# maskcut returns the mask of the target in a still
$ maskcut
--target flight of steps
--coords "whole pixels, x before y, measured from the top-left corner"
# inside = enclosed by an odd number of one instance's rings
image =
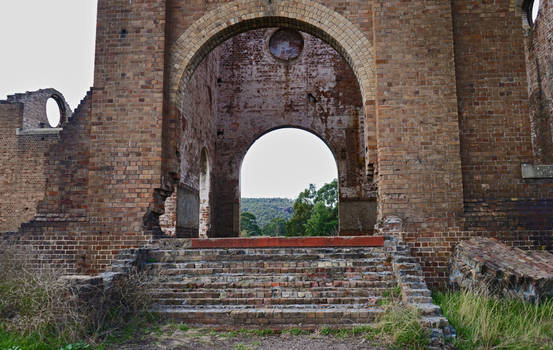
[[[149,289],[153,292],[156,311],[175,320],[192,325],[204,326],[209,325],[228,328],[257,327],[285,328],[290,327],[316,328],[326,325],[334,327],[350,327],[354,325],[371,323],[382,310],[378,305],[383,293],[397,286],[392,257],[384,247],[340,248],[335,247],[315,248],[247,248],[193,249],[165,244],[161,247],[148,250],[142,260],[141,267],[151,278]]]

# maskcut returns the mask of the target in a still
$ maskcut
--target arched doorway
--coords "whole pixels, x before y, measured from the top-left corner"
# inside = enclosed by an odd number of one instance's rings
[[[305,0],[300,2],[282,1],[276,7],[260,1],[256,6],[237,11],[234,3],[225,4],[196,21],[176,41],[170,52],[170,89],[165,124],[177,124],[177,128],[165,128],[164,147],[167,159],[174,159],[174,148],[181,157],[173,166],[170,161],[165,164],[167,173],[178,173],[181,183],[193,182],[194,173],[189,166],[200,142],[206,144],[214,166],[211,172],[213,186],[212,217],[214,237],[238,236],[239,232],[240,199],[239,174],[243,156],[252,142],[267,130],[291,125],[310,130],[322,135],[328,144],[334,143],[337,162],[343,164],[347,180],[340,184],[343,189],[343,203],[375,202],[376,190],[365,182],[372,181],[375,157],[371,154],[376,148],[376,141],[368,139],[375,136],[374,109],[374,68],[371,54],[372,46],[359,29],[338,14],[315,2]],[[236,53],[251,51],[232,50],[233,45],[248,42],[252,38],[260,40],[259,54],[252,54],[258,61],[271,60],[280,76],[271,82],[256,84],[247,79],[253,74],[239,75],[240,67],[251,58],[229,65],[233,69],[223,69],[227,59],[236,59]],[[305,52],[316,45],[324,55],[299,54],[292,57],[276,55],[272,47],[273,37],[286,31],[291,32]],[[331,50],[334,56],[324,66],[332,73],[328,80],[332,84],[312,84],[319,76],[326,77],[323,69],[312,75],[311,70],[321,66],[304,64],[304,58],[325,57]],[[375,222],[358,219],[354,227],[347,227],[346,231],[371,232]],[[286,86],[288,92],[273,93],[268,99],[264,92]],[[256,65],[252,72],[260,73],[268,66],[264,63]],[[320,21],[320,10],[328,15],[330,23]],[[260,100],[258,111],[247,109]],[[341,23],[341,30],[330,22],[334,20]],[[306,82],[305,86],[293,85],[293,81]],[[303,109],[304,120],[298,117],[299,109]],[[353,87],[340,90],[351,81]],[[230,47],[220,48],[234,39]],[[344,36],[343,29],[348,29],[348,37]],[[265,115],[256,119],[254,113]],[[217,103],[225,98],[226,104]],[[198,113],[198,106],[205,109]]]
[[[244,157],[241,168],[240,181],[241,203],[241,236],[277,236],[336,235],[338,230],[338,167],[333,153],[320,137],[306,130],[288,127],[270,131],[258,138],[250,147]],[[330,198],[324,201],[322,196]]]

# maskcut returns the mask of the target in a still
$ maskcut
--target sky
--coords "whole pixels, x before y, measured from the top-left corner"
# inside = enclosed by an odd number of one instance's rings
[[[241,176],[241,197],[281,197],[293,199],[311,183],[315,184],[318,189],[324,184],[330,182],[337,177],[337,169],[333,154],[323,141],[316,136],[304,130],[287,128],[275,130],[259,138],[251,147],[243,160]]]
[[[56,89],[63,94],[72,109],[76,108],[93,83],[94,48],[97,0],[0,0],[0,32],[2,36],[0,59],[0,100],[6,99],[7,95],[51,87]],[[310,133],[296,129],[281,129],[272,132],[259,139],[248,152],[243,162],[241,181],[242,197],[277,197],[294,198],[311,183],[319,187],[337,177],[336,164],[330,151],[320,139]],[[55,103],[50,103],[52,109],[47,109],[50,117],[57,109]]]
[[[94,46],[97,0],[0,0],[0,34],[2,32],[0,62],[0,99],[5,99],[7,95],[51,87],[60,91],[65,97],[71,108],[75,109],[92,85],[93,79]]]

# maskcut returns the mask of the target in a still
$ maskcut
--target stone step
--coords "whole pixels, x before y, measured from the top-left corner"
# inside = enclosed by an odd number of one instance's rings
[[[348,327],[359,324],[369,324],[375,322],[376,318],[383,310],[378,307],[361,307],[353,305],[328,305],[324,306],[300,305],[289,306],[279,305],[274,307],[252,308],[225,306],[220,308],[214,307],[203,308],[194,306],[188,307],[160,307],[153,310],[161,315],[178,322],[182,322],[194,327],[213,326],[229,328],[229,329],[246,327],[251,328],[270,328],[275,329],[296,328],[300,325],[304,329],[331,326],[339,328]]]
[[[252,289],[248,288],[222,289],[192,289],[180,291],[162,290],[154,290],[151,292],[154,298],[158,299],[163,298],[251,298],[291,297],[308,298],[312,297],[316,298],[320,297],[325,298],[348,297],[379,297],[383,292],[389,290],[386,288],[374,288],[369,290],[364,288],[337,288],[333,287],[297,288],[284,288],[275,287],[271,288],[256,288]]]
[[[408,296],[407,298],[407,302],[409,303],[413,303],[417,304],[421,303],[426,304],[433,303],[433,299],[431,297],[427,296]]]
[[[264,282],[269,281],[275,283],[284,282],[307,281],[318,282],[322,281],[332,283],[335,281],[356,281],[360,280],[369,281],[383,281],[395,279],[394,273],[387,271],[381,272],[365,272],[361,273],[357,272],[338,272],[332,273],[326,272],[308,273],[271,273],[273,274],[260,273],[254,275],[250,273],[226,273],[197,275],[167,274],[164,272],[156,275],[156,282],[162,282],[179,281],[199,284],[203,283],[222,282],[228,283],[239,282],[244,282],[246,283],[255,281]]]
[[[431,303],[420,303],[414,304],[415,307],[420,310],[422,316],[441,316],[441,311],[440,307],[430,302]]]
[[[384,251],[358,248],[336,248],[332,249],[326,248],[313,248],[309,249],[301,248],[279,248],[275,249],[223,249],[197,250],[193,249],[173,250],[155,250],[148,253],[148,262],[176,262],[199,261],[229,261],[233,260],[244,261],[269,261],[274,260],[297,261],[304,261],[328,259],[340,259],[349,260],[373,258],[377,258],[386,259],[386,254]]]
[[[270,298],[190,298],[186,299],[178,298],[168,299],[170,298],[154,299],[155,304],[168,306],[173,305],[204,305],[208,306],[215,305],[248,305],[252,306],[283,305],[341,305],[346,304],[367,307],[376,305],[380,297],[364,298],[349,298],[345,297],[337,298],[312,298],[314,297],[294,298],[290,297],[274,298],[268,297]]]
[[[354,260],[340,259],[325,259],[306,261],[291,261],[284,259],[280,261],[266,261],[262,260],[240,261],[199,261],[177,262],[154,262],[146,263],[144,267],[150,269],[170,269],[179,268],[183,269],[220,268],[273,268],[277,267],[300,268],[338,267],[372,267],[376,266],[387,270],[391,268],[384,259],[370,258],[372,259],[358,259]]]
[[[395,279],[391,278],[384,280],[355,280],[351,281],[345,280],[323,281],[275,281],[272,279],[267,279],[263,281],[253,278],[246,280],[237,280],[233,282],[219,281],[205,282],[194,280],[171,281],[155,283],[151,284],[153,289],[161,288],[174,291],[181,291],[199,289],[212,290],[238,288],[274,288],[278,287],[283,288],[306,288],[329,287],[358,288],[363,288],[371,290],[379,288],[388,289],[395,287],[397,284]]]
[[[231,268],[158,268],[156,272],[161,276],[179,275],[184,276],[220,275],[237,274],[247,274],[251,275],[266,274],[305,274],[318,276],[343,274],[346,277],[376,273],[384,273],[390,270],[384,267],[374,266],[342,267],[280,267],[278,267]]]

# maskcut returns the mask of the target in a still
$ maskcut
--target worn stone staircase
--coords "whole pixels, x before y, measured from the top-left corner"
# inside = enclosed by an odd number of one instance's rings
[[[149,276],[147,288],[152,292],[156,311],[165,316],[192,326],[209,326],[223,328],[269,328],[280,329],[296,327],[308,328],[333,327],[350,327],[374,322],[383,310],[380,302],[387,291],[399,286],[403,301],[419,309],[425,326],[432,329],[437,337],[444,335],[442,331],[448,327],[447,319],[441,316],[439,307],[433,304],[419,264],[409,253],[409,248],[403,244],[389,239],[381,247],[323,247],[223,248],[197,249],[191,248],[190,239],[162,239],[143,249],[122,251],[119,260],[112,265],[112,272],[127,272],[133,266],[137,266]]]

